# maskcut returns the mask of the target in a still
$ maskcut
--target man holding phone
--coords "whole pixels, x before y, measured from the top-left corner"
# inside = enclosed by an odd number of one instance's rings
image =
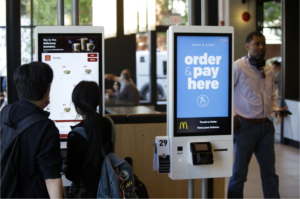
[[[274,72],[270,66],[266,64],[264,59],[266,51],[265,36],[259,32],[251,32],[246,39],[246,48],[248,52],[246,56],[239,59],[234,63],[234,109],[235,115],[234,119],[235,125],[234,145],[235,161],[233,167],[233,174],[229,181],[228,194],[228,198],[243,198],[243,192],[244,184],[247,180],[248,166],[254,152],[260,167],[263,188],[264,198],[280,198],[278,187],[279,187],[279,179],[275,172],[274,129],[273,122],[267,118],[275,111],[276,117],[278,114],[283,117],[279,111],[284,111],[289,107],[279,108],[275,91],[275,79]]]

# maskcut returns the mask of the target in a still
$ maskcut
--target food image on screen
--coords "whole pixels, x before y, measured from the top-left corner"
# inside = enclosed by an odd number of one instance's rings
[[[92,43],[87,43],[87,51],[92,51],[94,48],[94,44]]]
[[[93,71],[91,69],[85,69],[85,73],[89,74]]]
[[[63,71],[65,74],[70,74],[71,71],[67,70]]]
[[[73,43],[72,48],[75,52],[80,51],[80,43]]]
[[[67,107],[65,107],[64,110],[66,112],[70,112],[71,108]]]
[[[88,43],[88,38],[81,38],[81,45],[82,51],[86,51],[86,46],[87,48],[86,44]]]

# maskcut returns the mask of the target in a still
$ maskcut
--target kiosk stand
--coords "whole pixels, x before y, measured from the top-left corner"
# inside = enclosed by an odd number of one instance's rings
[[[167,114],[167,136],[169,140],[170,162],[170,168],[169,177],[174,180],[188,179],[188,197],[192,199],[194,191],[194,183],[193,179],[201,179],[201,198],[207,198],[207,178],[213,178],[228,177],[232,175],[233,147],[233,67],[233,40],[234,36],[232,27],[192,26],[171,26],[167,32],[168,52],[168,91]]]

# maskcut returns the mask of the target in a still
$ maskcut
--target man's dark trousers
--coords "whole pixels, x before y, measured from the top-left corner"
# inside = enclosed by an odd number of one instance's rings
[[[278,187],[279,187],[279,179],[275,172],[275,163],[274,140],[274,135],[275,131],[273,123],[269,119],[264,123],[249,123],[246,121],[239,119],[239,128],[237,132],[234,136],[234,141],[235,159],[233,167],[233,174],[229,181],[228,194],[228,198],[243,198],[243,194],[244,184],[247,180],[248,166],[251,159],[253,152],[256,157],[260,167],[264,198],[280,198]]]

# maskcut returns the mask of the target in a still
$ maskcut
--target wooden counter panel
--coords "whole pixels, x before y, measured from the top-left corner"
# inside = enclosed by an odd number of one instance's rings
[[[187,198],[187,180],[171,180],[168,176],[168,174],[158,174],[158,172],[153,170],[153,160],[154,148],[152,144],[156,136],[166,136],[166,123],[157,123],[153,124],[115,124],[116,134],[116,147],[115,145],[116,154],[122,158],[131,157],[133,161],[133,171],[146,186],[150,198]],[[224,178],[214,179],[214,198],[224,198]],[[194,187],[195,193],[194,198],[200,198],[200,188],[201,190],[200,180],[195,180]]]

